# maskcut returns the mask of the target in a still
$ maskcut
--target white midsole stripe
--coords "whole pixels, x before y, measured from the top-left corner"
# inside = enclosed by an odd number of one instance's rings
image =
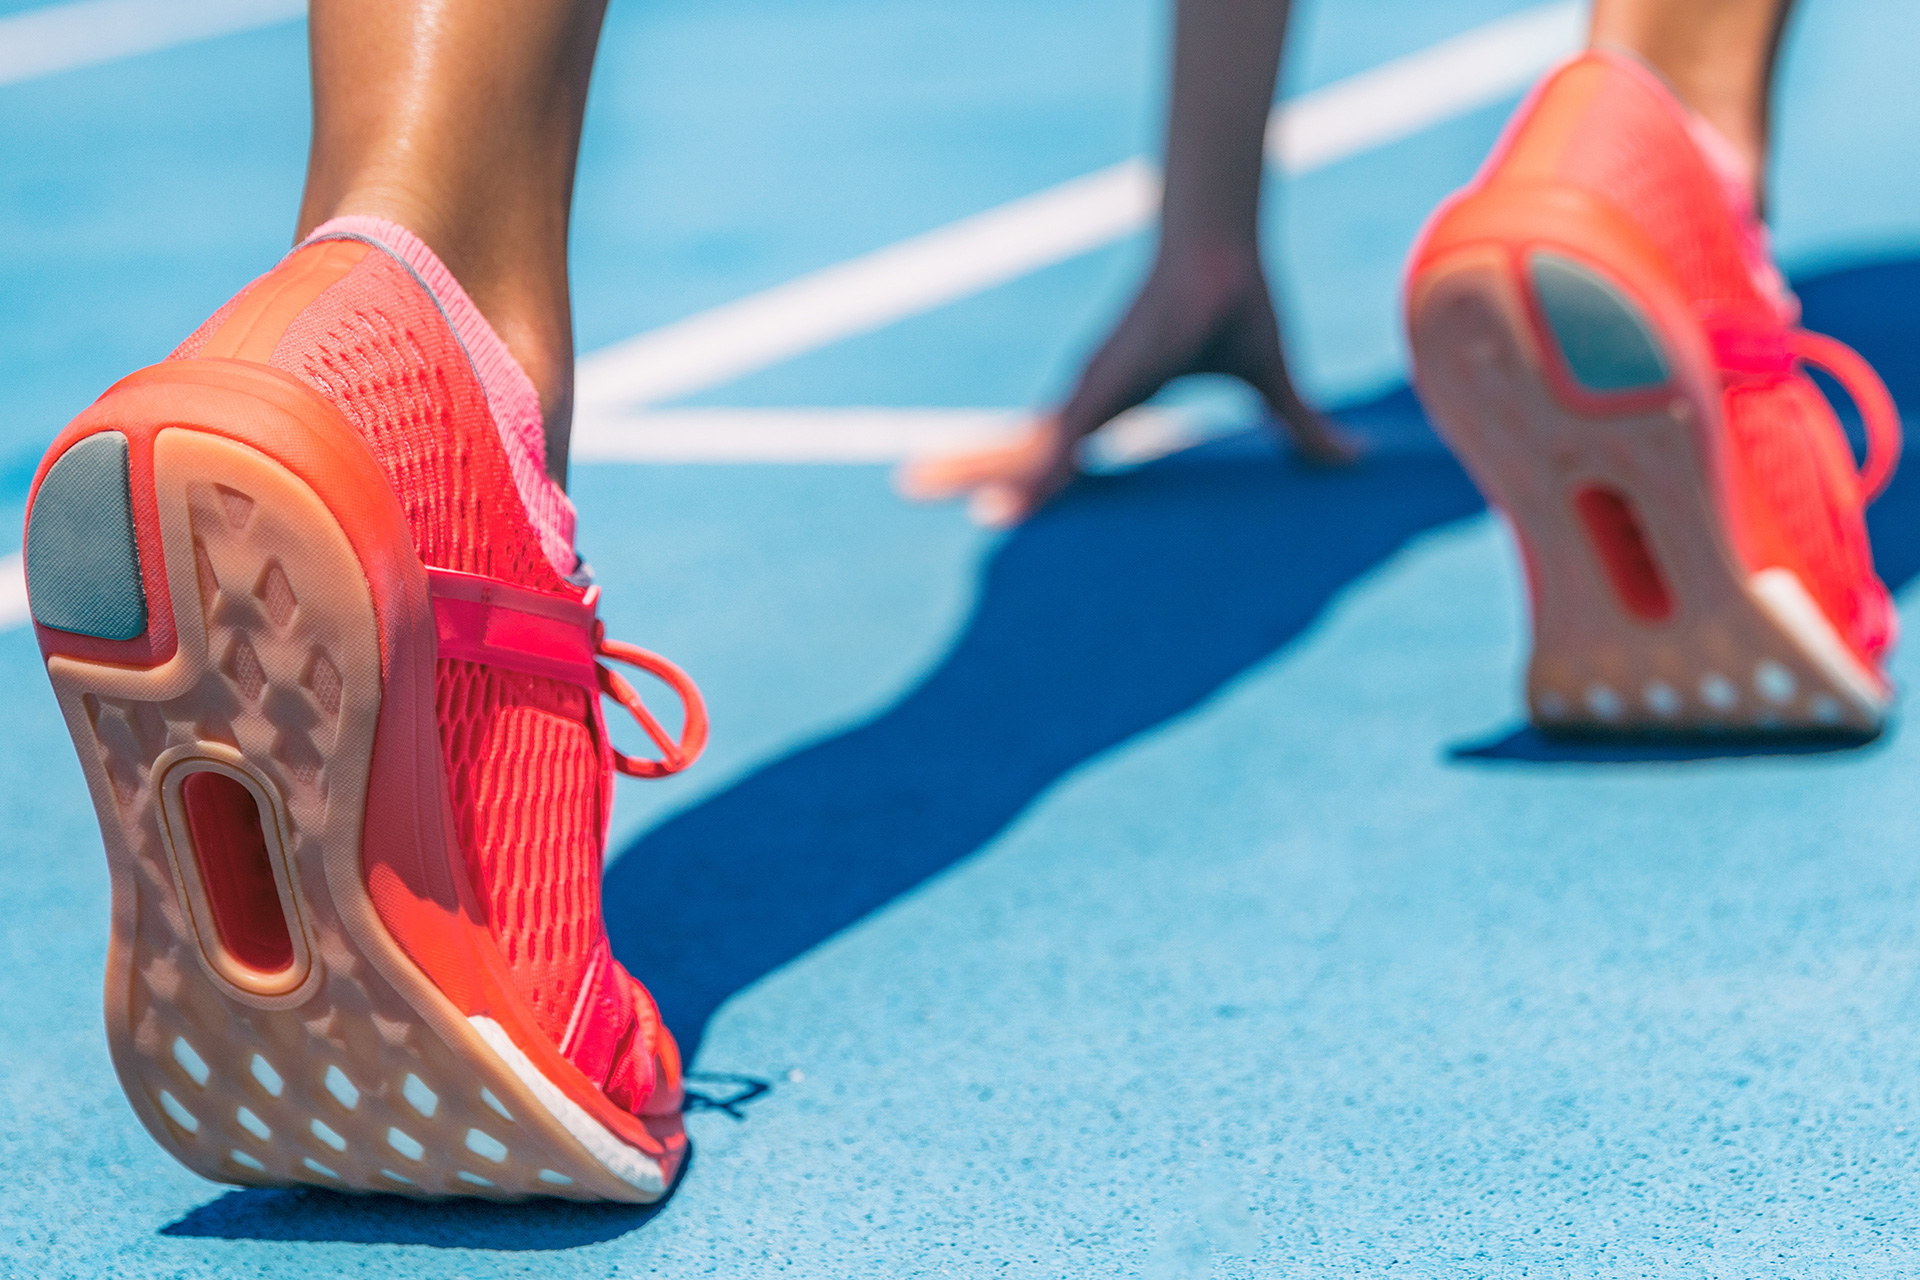
[[[1876,719],[1884,715],[1890,700],[1857,660],[1797,575],[1784,568],[1774,567],[1757,572],[1749,579],[1751,590],[1762,608],[1800,648],[1861,711]]]
[[[667,1189],[666,1179],[658,1163],[617,1138],[542,1074],[495,1020],[479,1015],[469,1015],[468,1022],[550,1114],[572,1136],[610,1173],[644,1193],[661,1196]]]

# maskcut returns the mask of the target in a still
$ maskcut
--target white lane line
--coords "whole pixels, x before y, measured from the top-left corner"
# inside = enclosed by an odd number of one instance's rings
[[[304,0],[75,0],[0,17],[0,86],[305,17]]]
[[[576,416],[602,413],[619,406],[663,401],[704,389],[802,353],[962,298],[1126,236],[1150,221],[1159,199],[1159,179],[1153,165],[1133,159],[629,339],[584,357],[577,369]]]
[[[8,630],[26,623],[30,617],[26,586],[23,553],[15,552],[0,557],[0,631]]]
[[[646,410],[598,425],[592,433],[576,434],[571,457],[582,463],[728,463],[841,464],[889,463],[928,453],[985,446],[1011,439],[1035,419],[1033,411],[1024,409],[924,408],[808,408],[757,409],[697,408]],[[1133,465],[1165,455],[1242,424],[1215,423],[1187,410],[1145,406],[1121,416],[1090,443],[1087,463],[1096,470]]]
[[[583,426],[633,407],[692,394],[838,340],[880,328],[1122,238],[1149,225],[1158,207],[1160,178],[1152,164],[1136,158],[648,332],[584,356],[577,369],[576,418]],[[1304,173],[1419,131],[1509,95],[1580,44],[1584,5],[1564,0],[1501,19],[1282,104],[1269,125],[1269,149],[1289,173]]]

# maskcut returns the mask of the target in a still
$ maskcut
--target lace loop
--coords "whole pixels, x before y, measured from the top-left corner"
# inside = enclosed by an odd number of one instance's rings
[[[1881,379],[1866,360],[1837,339],[1803,330],[1791,330],[1787,336],[1788,346],[1794,356],[1827,372],[1837,380],[1859,408],[1868,438],[1867,456],[1859,471],[1858,480],[1862,505],[1877,499],[1891,481],[1902,451],[1902,428],[1898,409]]]
[[[594,663],[600,691],[626,708],[661,753],[661,760],[632,756],[611,747],[614,767],[629,777],[658,778],[677,773],[692,764],[704,750],[708,735],[708,719],[704,700],[693,680],[678,666],[658,654],[605,636],[602,624],[595,624],[594,644],[596,655],[645,670],[672,688],[683,704],[685,719],[679,739],[675,740],[645,706],[635,688],[621,675],[602,662]]]

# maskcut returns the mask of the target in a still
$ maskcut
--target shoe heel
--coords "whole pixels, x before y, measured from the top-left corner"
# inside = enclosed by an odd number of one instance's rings
[[[26,561],[30,614],[43,626],[101,640],[132,641],[147,632],[148,608],[134,526],[128,440],[122,433],[107,431],[81,438],[57,457],[37,488],[29,514]]]
[[[1671,368],[1658,343],[1652,323],[1621,286],[1574,258],[1547,250],[1534,250],[1525,256],[1524,271],[1544,336],[1550,340],[1564,375],[1587,396],[1598,397],[1647,394],[1661,390],[1670,380]]]

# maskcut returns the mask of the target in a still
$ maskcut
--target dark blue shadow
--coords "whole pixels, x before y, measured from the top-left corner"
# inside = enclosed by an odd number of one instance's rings
[[[1835,337],[1855,348],[1881,375],[1912,430],[1920,423],[1920,258],[1861,265],[1795,283],[1804,307],[1804,326]],[[1890,587],[1897,590],[1920,574],[1920,453],[1910,447],[1905,464],[1885,494],[1867,512],[1877,569]],[[1849,402],[1839,396],[1842,415],[1858,439],[1858,419]]]
[[[359,1196],[314,1189],[249,1189],[229,1191],[161,1229],[160,1235],[270,1241],[421,1245],[432,1247],[509,1251],[550,1251],[574,1248],[616,1238],[645,1224],[671,1203],[671,1194],[653,1205],[579,1204],[556,1200],[504,1203],[463,1200],[424,1202],[383,1195]],[[679,1175],[682,1181],[694,1162],[691,1152]]]
[[[692,1053],[714,1011],[725,998],[983,845],[1065,771],[1188,708],[1301,633],[1335,594],[1424,531],[1480,510],[1479,498],[1438,445],[1408,390],[1338,412],[1380,446],[1371,460],[1347,472],[1311,472],[1244,438],[1220,443],[1132,473],[1082,482],[1065,501],[1010,537],[988,567],[975,617],[937,670],[897,704],[870,722],[797,751],[641,837],[609,869],[605,896],[615,952],[653,987],[667,1020]],[[1920,262],[1898,260],[1800,281],[1808,326],[1848,341],[1877,366],[1904,407],[1920,405]],[[1457,759],[1535,762],[1681,760],[1853,749],[1858,741],[1815,739],[1763,744],[1731,738],[1608,744],[1547,739],[1524,727],[1452,749]],[[1896,588],[1920,572],[1920,467],[1903,475],[1870,518],[1882,574]]]
[[[1777,756],[1800,756],[1855,751],[1880,739],[1859,735],[1813,734],[1768,737],[1728,734],[1635,737],[1561,734],[1547,735],[1530,726],[1503,732],[1484,742],[1454,745],[1447,750],[1450,760],[1509,762],[1529,764],[1662,763]]]
[[[1350,469],[1321,472],[1291,462],[1253,433],[1190,451],[1128,474],[1089,479],[1005,541],[985,570],[976,612],[938,669],[874,720],[795,752],[644,835],[611,865],[604,896],[615,954],[652,988],[670,1025],[691,1054],[712,1012],[727,997],[986,843],[1047,787],[1078,764],[1186,710],[1303,632],[1337,593],[1423,532],[1482,509],[1475,490],[1427,429],[1412,396],[1402,391],[1341,415],[1383,443],[1371,460]]]

